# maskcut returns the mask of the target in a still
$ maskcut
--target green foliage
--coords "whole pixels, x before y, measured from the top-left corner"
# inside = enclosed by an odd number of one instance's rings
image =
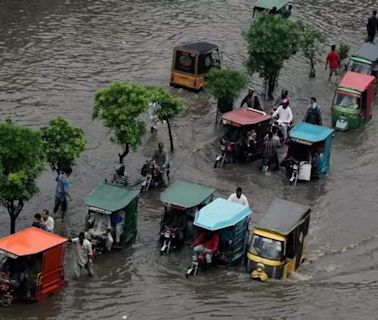
[[[348,56],[348,54],[350,50],[350,46],[348,44],[342,43],[339,46],[339,51],[340,59],[341,61],[347,58]]]
[[[296,53],[299,46],[300,34],[300,30],[297,23],[284,18],[280,15],[271,15],[264,13],[251,23],[249,30],[243,34],[248,46],[248,68],[251,73],[257,72],[262,77],[266,79],[278,76],[284,62]]]
[[[299,45],[302,52],[305,57],[309,60],[311,67],[310,77],[315,77],[315,71],[314,67],[316,63],[316,56],[320,51],[321,46],[325,39],[322,33],[316,29],[306,26],[300,23],[297,23],[301,31]]]
[[[208,78],[205,84],[206,89],[217,99],[222,99],[226,98],[230,100],[233,100],[239,95],[240,91],[248,85],[248,77],[245,73],[240,71],[227,68],[222,69],[212,68],[208,74]]]
[[[111,140],[123,146],[123,154],[119,154],[121,163],[123,159],[127,154],[129,146],[135,151],[142,142],[142,138],[146,131],[145,123],[138,117],[148,109],[149,98],[148,93],[144,87],[133,83],[122,83],[118,82],[104,88],[97,90],[95,94],[95,103],[93,113],[93,118],[100,118],[103,122],[104,126],[112,130],[113,135]]]
[[[84,133],[82,129],[71,126],[65,118],[61,117],[57,117],[56,119],[51,120],[48,127],[41,128],[41,136],[42,138],[44,151],[46,155],[47,161],[53,169],[67,171],[69,172],[75,161],[80,155],[82,151],[84,151],[86,145],[86,141],[84,137]]]
[[[0,202],[7,210],[11,218],[11,233],[15,232],[15,221],[22,209],[23,203],[33,197],[38,191],[35,181],[42,171],[44,167],[45,163],[44,155],[40,133],[35,130],[16,125],[9,121],[5,122],[0,122]],[[19,203],[15,204],[16,200]]]
[[[167,121],[171,120],[180,114],[185,108],[185,104],[183,100],[179,98],[175,97],[165,90],[161,88],[155,87],[151,87],[147,88],[148,101],[157,101],[161,104],[161,109],[157,113],[158,117],[160,121]]]

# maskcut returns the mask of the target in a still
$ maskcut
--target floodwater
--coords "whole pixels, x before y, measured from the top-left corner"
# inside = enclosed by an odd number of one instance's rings
[[[237,163],[215,171],[212,166],[217,150],[216,139],[222,132],[214,126],[215,103],[206,93],[195,94],[181,90],[172,90],[188,102],[188,111],[173,124],[176,151],[172,156],[172,176],[214,186],[218,196],[228,196],[238,185],[242,186],[254,208],[254,221],[260,218],[271,201],[276,196],[309,205],[313,208],[309,242],[309,260],[288,280],[261,284],[251,281],[242,267],[203,273],[195,278],[185,279],[184,274],[190,260],[190,252],[187,248],[160,258],[157,243],[161,208],[158,189],[141,196],[137,239],[130,249],[97,258],[95,262],[96,277],[88,280],[85,275],[78,281],[70,281],[66,289],[42,302],[34,304],[17,304],[8,309],[0,309],[0,319],[276,319],[377,319],[378,277],[378,211],[377,196],[378,126],[374,118],[365,129],[334,136],[331,173],[325,180],[289,188],[283,173],[263,175],[255,164],[241,165]],[[203,40],[217,43],[223,51],[224,65],[241,68],[246,60],[246,44],[240,35],[248,26],[252,12],[252,1],[242,0],[133,0],[1,0],[0,5],[0,119],[10,115],[17,123],[38,128],[57,115],[63,115],[84,129],[88,142],[87,149],[78,162],[71,177],[73,197],[66,222],[56,221],[56,232],[70,237],[80,231],[86,212],[83,199],[98,182],[108,177],[117,163],[118,147],[109,143],[109,132],[91,118],[94,90],[113,81],[123,80],[168,87],[172,48],[179,43],[195,40]],[[295,0],[293,16],[321,29],[327,36],[324,51],[333,43],[348,42],[355,48],[364,41],[366,20],[375,1],[333,0]],[[302,119],[309,96],[317,96],[327,125],[330,121],[330,110],[335,84],[327,82],[323,58],[317,67],[317,79],[308,80],[308,64],[299,55],[287,63],[281,74],[278,91],[283,87],[289,90],[296,121]],[[54,175],[47,169],[39,181],[40,193],[27,204],[18,221],[18,229],[31,224],[33,213],[45,207],[53,207]],[[161,127],[158,139],[146,139],[143,147],[126,157],[128,173],[136,177],[145,158],[151,154],[158,140],[168,142],[166,129]],[[1,209],[0,235],[7,235],[9,223],[7,214]],[[251,84],[261,92],[261,79],[254,77]]]

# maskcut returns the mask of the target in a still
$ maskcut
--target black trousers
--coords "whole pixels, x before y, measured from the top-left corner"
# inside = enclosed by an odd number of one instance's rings
[[[65,213],[67,209],[67,201],[65,197],[63,200],[62,200],[56,197],[55,200],[55,205],[53,211],[55,214],[58,211],[60,206],[61,206],[63,214],[64,213]]]

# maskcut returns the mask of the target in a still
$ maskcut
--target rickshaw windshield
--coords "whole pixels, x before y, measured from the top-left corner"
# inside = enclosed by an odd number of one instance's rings
[[[354,94],[348,93],[346,93],[339,91],[336,96],[335,99],[334,103],[339,106],[352,109],[358,109],[360,106],[360,97]]]
[[[257,235],[258,234],[254,234],[249,247],[250,252],[263,258],[269,259],[272,260],[281,260],[283,252],[283,242],[281,241],[275,240]]]
[[[181,71],[192,73],[195,73],[195,57],[196,59],[195,53],[192,53],[180,51],[176,51],[175,69]]]
[[[348,70],[351,71],[359,73],[364,74],[370,75],[372,71],[372,67],[371,64],[368,64],[353,60],[350,60],[348,67]]]

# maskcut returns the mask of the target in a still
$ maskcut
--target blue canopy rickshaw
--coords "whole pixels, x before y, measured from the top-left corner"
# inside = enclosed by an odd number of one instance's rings
[[[234,263],[241,260],[244,254],[245,240],[247,234],[249,217],[252,212],[251,209],[243,205],[222,198],[218,198],[204,207],[197,213],[194,222],[195,226],[211,231],[218,231],[220,238],[219,256],[226,255],[228,259],[228,263]],[[232,240],[231,246],[227,246],[228,240]]]
[[[302,180],[309,181],[314,178],[323,178],[328,172],[330,163],[333,129],[322,126],[301,122],[296,125],[290,130],[289,135],[290,139],[289,144],[288,154],[285,160],[286,162],[286,169],[291,180]]]

